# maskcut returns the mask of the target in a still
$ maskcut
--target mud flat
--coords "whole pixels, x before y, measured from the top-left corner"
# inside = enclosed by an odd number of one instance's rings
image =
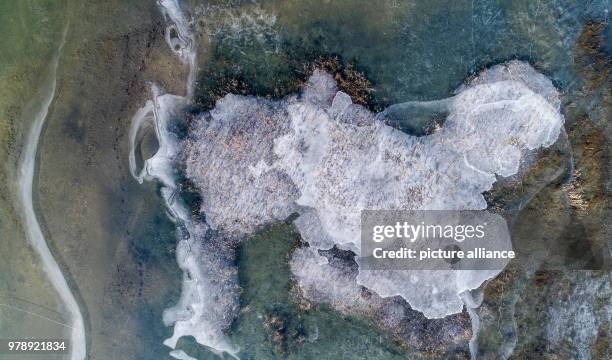
[[[50,4],[28,4],[21,2],[7,2],[0,5],[0,31],[3,35],[0,46],[3,55],[0,61],[0,148],[0,247],[0,339],[29,337],[50,338],[63,333],[69,338],[71,316],[55,288],[49,280],[49,263],[45,264],[41,260],[40,252],[27,239],[41,234],[33,216],[37,205],[31,201],[32,192],[27,189],[32,183],[35,168],[36,142],[31,140],[28,145],[30,163],[19,162],[20,154],[25,153],[26,143],[31,139],[31,128],[41,119],[48,108],[52,95],[50,90],[57,62],[57,52],[66,20],[64,16],[65,2]],[[57,360],[65,356],[55,354],[48,357]],[[25,178],[18,169],[21,165],[21,170],[28,170]],[[61,275],[56,272],[54,276],[61,283]],[[28,203],[25,209],[23,199]],[[49,260],[48,251],[44,256]]]
[[[57,51],[50,64],[48,79],[43,87],[40,108],[36,114],[20,157],[19,175],[17,179],[18,192],[17,196],[19,200],[18,206],[21,211],[28,240],[41,259],[43,268],[51,283],[59,295],[69,315],[66,326],[69,330],[70,348],[70,358],[76,360],[84,359],[86,354],[85,331],[83,319],[79,306],[62,272],[49,249],[37,219],[32,198],[34,173],[35,172],[38,146],[42,129],[49,112],[49,108],[54,98],[57,84],[57,73],[58,65],[66,39],[66,35],[68,31],[68,25],[65,26]]]
[[[176,284],[180,284],[180,275],[174,256],[175,240],[171,223],[167,220],[155,186],[139,186],[130,176],[127,160],[127,140],[131,116],[148,95],[147,81],[155,78],[163,88],[178,92],[185,91],[183,84],[174,83],[173,77],[183,77],[176,59],[165,43],[161,15],[155,1],[96,1],[85,3],[71,3],[68,10],[73,16],[58,77],[56,97],[41,136],[38,181],[35,185],[35,199],[38,203],[41,227],[50,246],[70,282],[78,292],[77,300],[82,308],[87,335],[88,357],[94,359],[123,359],[164,358],[168,354],[161,341],[169,335],[161,322],[162,312],[176,299]]]

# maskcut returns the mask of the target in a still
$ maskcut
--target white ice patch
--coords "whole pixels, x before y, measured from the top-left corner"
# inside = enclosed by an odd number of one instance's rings
[[[306,297],[317,302],[325,302],[330,304],[339,309],[366,310],[373,305],[370,301],[364,299],[362,295],[362,289],[355,283],[355,275],[350,271],[329,265],[327,258],[318,254],[316,248],[310,247],[296,249],[290,262],[291,270],[300,281],[299,285]]]
[[[169,353],[169,355],[172,357],[179,360],[197,360],[196,358],[192,357],[187,354],[182,350],[174,350]]]
[[[558,95],[552,83],[525,63],[515,61],[490,69],[463,88],[453,98],[422,104],[443,109],[448,115],[443,127],[430,136],[414,137],[386,125],[378,119],[386,114],[375,114],[351,102],[348,95],[337,91],[334,79],[324,72],[315,71],[301,95],[277,102],[251,97],[229,95],[222,99],[211,113],[203,115],[193,131],[193,138],[186,148],[187,175],[202,192],[202,211],[213,228],[232,234],[244,236],[263,224],[282,219],[294,211],[304,214],[304,218],[296,223],[303,237],[316,249],[328,249],[333,245],[360,253],[360,212],[365,209],[446,210],[486,209],[482,193],[490,189],[497,175],[507,176],[517,173],[523,152],[552,145],[558,136],[564,120],[560,112]],[[485,281],[496,276],[500,271],[361,271],[355,281],[385,297],[399,295],[430,319],[461,312],[464,304],[460,294],[479,287]],[[321,257],[314,251],[297,252],[302,259],[291,264],[300,286],[333,288],[343,277],[325,277],[326,271],[314,271]],[[298,264],[308,264],[310,271],[302,271]],[[403,108],[399,103],[394,110]]]
[[[234,295],[235,277],[233,270],[223,271],[224,265],[215,258],[215,254],[205,250],[207,245],[202,243],[208,227],[202,223],[192,221],[190,210],[181,200],[178,194],[177,171],[177,160],[182,149],[181,143],[172,129],[173,120],[181,108],[188,102],[185,98],[168,94],[161,95],[158,88],[152,86],[153,100],[148,101],[143,108],[139,110],[133,119],[131,133],[130,171],[139,182],[156,180],[162,184],[161,194],[165,202],[169,217],[176,224],[179,241],[177,247],[177,262],[184,274],[181,298],[176,306],[165,311],[163,317],[164,323],[169,326],[174,324],[174,334],[163,343],[173,349],[180,337],[190,335],[194,337],[198,343],[209,347],[215,351],[236,354],[236,349],[229,343],[222,330],[229,325],[227,314],[232,312],[235,307],[236,299]],[[159,144],[159,148],[153,156],[145,161],[142,170],[136,169],[135,153],[137,132],[147,126],[154,126]],[[220,294],[229,294],[220,298]]]
[[[163,93],[157,86],[152,85],[152,98],[133,117],[129,136],[130,140],[129,164],[132,175],[141,183],[145,181],[159,181],[162,186],[161,191],[170,219],[176,224],[178,241],[176,255],[178,264],[183,272],[182,292],[179,303],[163,312],[163,321],[168,326],[174,325],[173,335],[163,343],[174,350],[179,339],[184,336],[193,336],[197,342],[207,347],[218,354],[227,353],[236,358],[237,349],[230,343],[223,331],[229,327],[237,307],[237,279],[235,269],[221,254],[222,241],[205,237],[209,228],[205,223],[193,221],[191,211],[179,196],[178,169],[183,145],[173,129],[176,119],[183,116],[182,110],[189,102],[193,92],[196,69],[196,53],[194,37],[187,21],[176,0],[159,0],[160,9],[170,24],[166,31],[166,40],[171,48],[189,68],[186,97]],[[149,126],[154,127],[159,146],[155,154],[144,161],[143,169],[137,169],[136,152],[138,134]],[[172,351],[170,355],[181,360],[190,358],[182,351]]]
[[[552,304],[548,314],[550,320],[546,330],[548,342],[548,346],[551,351],[557,351],[561,348],[568,348],[573,359],[584,360],[592,359],[594,343],[599,335],[597,330],[612,327],[612,297],[611,276],[609,272],[575,271],[566,273],[566,276],[573,286],[570,292],[566,288],[562,288],[559,293],[551,298]],[[566,339],[571,339],[570,343]]]
[[[168,45],[171,49],[181,60],[185,64],[189,66],[189,72],[186,84],[187,90],[187,98],[192,98],[197,68],[197,58],[195,38],[191,30],[190,25],[180,7],[177,0],[159,0],[158,2],[162,12],[170,24],[166,29],[165,34],[165,38]]]

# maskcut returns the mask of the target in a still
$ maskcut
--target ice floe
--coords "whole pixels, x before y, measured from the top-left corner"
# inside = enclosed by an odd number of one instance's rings
[[[556,141],[563,124],[558,94],[551,82],[526,63],[514,61],[487,69],[458,89],[453,97],[429,102],[396,104],[378,115],[352,102],[350,96],[338,90],[332,75],[316,70],[305,85],[302,93],[277,101],[248,96],[228,95],[218,101],[214,109],[198,116],[186,142],[181,142],[171,130],[172,123],[193,92],[196,65],[195,46],[188,22],[175,0],[164,0],[159,3],[170,24],[166,32],[166,40],[176,54],[190,67],[186,98],[165,94],[153,87],[153,98],[134,116],[131,140],[130,170],[139,181],[156,179],[163,184],[162,195],[178,230],[177,260],[184,273],[182,294],[178,304],[164,313],[164,323],[174,326],[174,335],[164,343],[173,348],[181,336],[192,335],[200,343],[217,352],[238,353],[224,334],[237,312],[237,285],[232,244],[246,238],[262,226],[299,214],[294,223],[310,247],[296,250],[290,263],[298,284],[312,300],[329,302],[340,308],[367,308],[372,305],[361,296],[363,286],[381,297],[401,296],[416,310],[431,318],[439,318],[477,307],[478,302],[471,292],[498,274],[500,270],[428,271],[360,271],[344,271],[338,266],[330,267],[328,259],[320,253],[334,247],[359,254],[360,211],[366,209],[486,209],[482,193],[490,189],[498,175],[509,176],[516,173],[525,154],[531,150],[549,146]],[[447,115],[444,125],[430,135],[419,137],[409,135],[385,124],[388,116],[401,117],[416,107],[433,108]],[[200,191],[203,221],[195,219],[179,196],[178,169],[183,161],[187,177]],[[143,169],[137,169],[134,151],[138,134],[145,126],[154,126],[160,146],[153,158],[145,160]]]
[[[376,115],[361,106],[352,103],[349,96],[337,90],[333,77],[317,70],[307,83],[301,95],[274,101],[252,97],[229,95],[219,101],[212,112],[200,115],[185,150],[187,175],[202,193],[202,213],[212,228],[232,236],[243,237],[261,225],[283,219],[295,211],[305,216],[295,222],[303,237],[316,249],[327,250],[333,245],[359,254],[360,211],[366,209],[485,209],[487,205],[481,193],[490,189],[497,175],[510,176],[518,171],[522,154],[533,149],[550,146],[556,141],[563,124],[557,92],[551,82],[526,63],[514,61],[487,70],[460,88],[452,98],[422,104],[443,109],[448,115],[442,128],[430,135],[419,137],[411,136],[384,124],[385,112]],[[479,287],[482,283],[498,274],[498,270],[464,271],[360,271],[355,281],[383,297],[400,296],[429,318],[438,318],[463,311],[462,293]],[[325,277],[312,266],[325,266],[325,259],[315,251],[303,251],[291,261],[299,285],[318,286],[323,293],[326,288],[338,290],[337,277]],[[387,110],[401,113],[402,103]],[[310,271],[300,271],[301,266],[309,266]]]
[[[181,296],[177,304],[163,312],[163,322],[168,326],[174,326],[173,335],[163,342],[174,350],[179,339],[184,336],[193,336],[197,342],[218,353],[227,353],[235,357],[237,350],[230,342],[223,332],[230,324],[237,307],[237,285],[236,272],[232,265],[233,252],[224,258],[222,248],[227,247],[222,237],[214,238],[207,236],[209,228],[204,222],[193,222],[191,212],[180,196],[179,171],[180,165],[179,161],[183,145],[176,132],[176,125],[184,115],[184,108],[189,104],[193,91],[197,67],[195,41],[190,25],[176,0],[159,0],[158,5],[170,24],[166,30],[166,40],[171,49],[189,68],[186,84],[186,97],[165,93],[154,84],[150,85],[152,98],[133,116],[129,135],[130,143],[129,165],[132,175],[138,182],[149,181],[158,181],[162,185],[161,194],[170,218],[176,225],[178,238],[176,255],[178,264],[183,272],[183,279]],[[137,168],[136,152],[138,135],[150,127],[154,128],[159,146],[152,158],[145,159],[142,169]],[[188,358],[184,352],[176,350],[169,354],[176,358]]]

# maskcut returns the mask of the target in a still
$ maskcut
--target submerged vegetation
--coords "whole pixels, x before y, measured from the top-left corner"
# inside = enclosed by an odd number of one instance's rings
[[[288,263],[293,250],[304,245],[299,234],[291,224],[280,223],[269,227],[239,245],[237,254],[239,282],[243,290],[240,299],[241,311],[230,329],[231,339],[242,350],[238,355],[243,359],[339,359],[344,358],[381,359],[406,359],[407,350],[375,326],[370,320],[361,317],[345,315],[325,304],[303,304],[295,293],[295,289]],[[203,347],[199,346],[190,338],[183,338],[177,346],[191,356],[201,359],[213,359],[218,358]],[[419,359],[413,355],[410,359]]]
[[[375,111],[381,111],[385,106],[375,97],[371,83],[363,72],[357,70],[358,65],[344,62],[339,55],[320,55],[315,50],[309,51],[300,48],[288,49],[272,55],[263,55],[266,59],[251,61],[243,66],[237,66],[233,60],[227,57],[222,48],[213,45],[213,61],[205,65],[197,85],[195,104],[198,111],[209,110],[213,108],[216,101],[228,94],[252,95],[267,98],[278,99],[288,95],[297,93],[315,69],[322,69],[333,75],[338,84],[338,88],[351,96],[353,102],[363,105]]]

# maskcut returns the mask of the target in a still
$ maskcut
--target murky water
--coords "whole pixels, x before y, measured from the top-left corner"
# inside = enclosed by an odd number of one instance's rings
[[[465,79],[489,65],[514,59],[527,60],[552,80],[564,95],[563,101],[569,130],[587,124],[609,132],[601,122],[605,112],[601,93],[585,95],[592,77],[585,76],[584,63],[592,60],[576,60],[583,54],[582,41],[592,22],[607,24],[607,2],[549,1],[501,1],[355,2],[333,1],[233,2],[205,4],[192,0],[192,13],[196,16],[195,26],[210,42],[208,46],[196,93],[196,103],[201,110],[212,107],[215,100],[228,92],[279,98],[297,91],[310,63],[320,63],[320,59],[339,58],[341,62],[367,75],[372,90],[365,103],[376,110],[393,103],[414,100],[433,100],[450,96]],[[588,225],[580,225],[585,215],[576,215],[576,209],[556,184],[566,182],[574,176],[572,148],[579,153],[582,146],[576,132],[570,134],[570,145],[560,143],[556,149],[545,155],[527,181],[519,185],[504,183],[493,190],[491,197],[519,210],[514,231],[517,244],[529,259],[525,262],[526,278],[517,276],[507,292],[508,302],[501,308],[499,317],[485,317],[483,327],[490,330],[482,339],[481,354],[505,357],[512,352],[519,336],[519,353],[524,354],[549,342],[545,337],[529,342],[518,334],[513,313],[516,299],[526,294],[520,282],[533,281],[533,267],[539,267],[551,248],[557,263],[548,266],[565,269],[571,262],[590,261],[589,269],[597,262],[596,250],[585,249],[584,237],[596,248],[605,237],[606,230],[598,230],[594,224],[606,217],[597,204],[588,212],[593,219]],[[405,131],[418,134],[422,131],[421,124],[410,119],[396,124]],[[536,331],[543,325],[522,314],[520,326]],[[248,343],[242,352],[248,354],[266,350],[262,342]],[[588,158],[581,157],[581,167],[595,171]],[[241,333],[241,326],[250,327],[243,322],[235,322],[232,332]],[[600,182],[585,191],[604,191],[604,183]],[[541,215],[531,216],[520,212],[525,206]],[[578,236],[570,234],[584,226],[592,229]],[[521,304],[523,314],[538,310]],[[289,354],[273,353],[277,356],[298,356],[299,350]],[[517,214],[511,209],[508,220],[514,222]],[[339,341],[326,349],[343,346],[345,342]],[[533,243],[534,234],[539,234],[538,242]],[[566,257],[569,248],[575,258]],[[326,324],[337,324],[338,318]],[[266,286],[263,279],[257,286]]]
[[[562,87],[573,86],[576,78],[572,57],[574,44],[586,19],[605,17],[605,1],[584,2],[580,1],[424,1],[420,2],[404,1],[313,1],[269,1],[258,4],[236,1],[223,4],[194,6],[200,30],[214,37],[213,48],[208,52],[214,60],[201,73],[201,87],[220,75],[230,76],[237,71],[241,79],[250,85],[253,92],[272,95],[283,92],[283,85],[292,91],[289,77],[302,70],[300,66],[310,57],[336,55],[365,73],[372,82],[377,100],[385,104],[413,100],[429,100],[448,97],[464,79],[486,65],[516,58],[529,60]]]

